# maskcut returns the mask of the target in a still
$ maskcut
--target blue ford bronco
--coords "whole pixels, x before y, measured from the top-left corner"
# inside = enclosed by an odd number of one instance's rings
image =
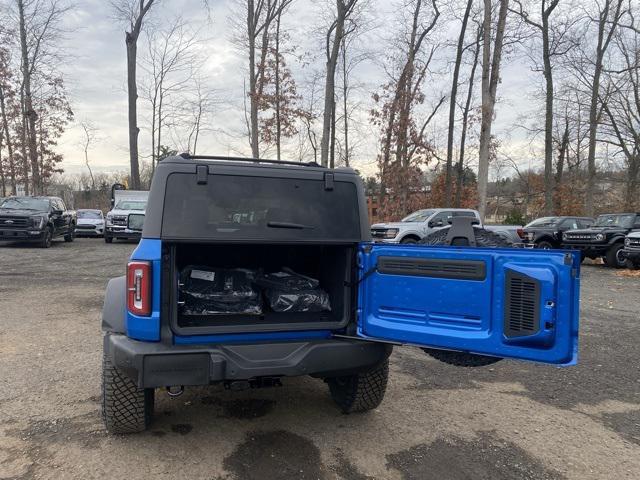
[[[108,281],[102,320],[104,343],[102,386],[103,419],[109,433],[123,433],[144,431],[152,419],[155,388],[165,387],[175,395],[187,386],[221,383],[232,389],[277,385],[284,377],[306,375],[324,380],[335,403],[345,414],[376,409],[383,399],[388,379],[388,359],[394,345],[418,346],[440,361],[463,366],[479,366],[508,358],[571,366],[577,362],[580,255],[571,251],[506,249],[498,236],[468,224],[465,236],[455,237],[456,223],[415,246],[371,242],[363,184],[358,174],[350,169],[327,169],[311,164],[182,155],[161,161],[152,182],[141,241],[130,257],[125,276]]]

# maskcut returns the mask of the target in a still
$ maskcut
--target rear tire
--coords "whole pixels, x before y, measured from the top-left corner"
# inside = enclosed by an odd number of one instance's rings
[[[548,241],[541,241],[537,243],[536,248],[543,249],[553,249],[554,247],[552,243]]]
[[[105,234],[104,235],[104,239],[105,243],[111,244],[113,241],[113,237],[109,236]]]
[[[333,400],[340,408],[343,413],[347,414],[357,412],[364,412],[374,409],[380,405],[385,395],[388,380],[389,366],[389,361],[387,359],[368,371],[354,375],[339,377],[335,377],[326,379]]]
[[[416,244],[420,241],[416,239],[411,237],[407,237],[409,238],[405,238],[400,241],[400,244]]]
[[[606,260],[606,265],[609,267],[618,269],[626,267],[626,262],[624,258],[621,257],[621,251],[624,247],[622,243],[618,243],[610,247],[605,256]]]
[[[456,366],[473,367],[484,366],[492,364],[502,360],[501,358],[467,353],[426,348],[422,350],[432,357],[444,363]],[[490,231],[479,228],[474,228],[476,246],[481,247],[509,247],[512,245],[502,237]],[[426,237],[421,243],[431,245],[443,245],[447,244],[447,240],[448,227],[434,233]]]
[[[109,433],[120,434],[143,432],[151,422],[154,406],[154,389],[141,389],[128,377],[111,363],[108,358],[104,357],[102,375],[102,415],[105,426]]]
[[[501,236],[493,232],[480,228],[474,228],[476,247],[509,247],[512,245]],[[448,232],[450,227],[448,227],[437,231],[429,235],[418,243],[429,245],[446,245]],[[455,245],[459,247],[464,245]]]

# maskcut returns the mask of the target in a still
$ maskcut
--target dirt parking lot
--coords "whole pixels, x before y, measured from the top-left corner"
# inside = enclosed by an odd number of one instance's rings
[[[19,245],[0,246],[0,478],[169,479],[467,479],[605,479],[640,479],[640,277],[623,277],[601,266],[584,266],[582,274],[581,355],[578,367],[559,369],[507,360],[480,369],[462,369],[441,364],[414,348],[397,348],[392,355],[392,374],[386,398],[379,410],[363,415],[342,416],[334,406],[322,381],[307,378],[285,379],[283,388],[230,392],[218,386],[188,389],[184,395],[173,400],[157,390],[156,415],[152,428],[145,434],[123,437],[106,435],[100,417],[101,308],[106,280],[121,273],[134,244],[116,243],[107,246],[102,240],[81,239],[72,244],[57,242],[48,250]]]

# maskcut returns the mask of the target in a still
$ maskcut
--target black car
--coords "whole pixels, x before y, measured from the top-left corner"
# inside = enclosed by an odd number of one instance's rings
[[[560,248],[562,244],[562,233],[569,230],[589,228],[594,222],[593,218],[584,217],[562,216],[554,216],[552,217],[545,217],[539,218],[531,222],[524,227],[524,241],[528,246],[545,249]]]
[[[622,268],[626,266],[626,261],[623,252],[625,236],[635,229],[640,229],[640,213],[623,213],[619,214],[605,214],[598,216],[595,222],[590,228],[564,231],[562,247],[581,250],[584,257],[595,258],[602,257],[607,266],[615,268]]]
[[[57,237],[63,237],[66,242],[72,242],[75,237],[75,228],[77,221],[76,212],[68,210],[63,200],[59,197],[39,196],[16,196],[5,198],[0,204],[0,241],[7,241],[34,242],[45,248],[50,247],[53,239]]]

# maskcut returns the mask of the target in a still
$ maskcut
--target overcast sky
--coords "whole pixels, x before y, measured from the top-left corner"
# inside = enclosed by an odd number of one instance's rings
[[[76,120],[64,135],[60,147],[64,155],[63,167],[69,174],[84,171],[82,151],[78,144],[80,137],[79,121],[88,120],[99,129],[100,140],[90,151],[92,165],[99,171],[128,170],[127,134],[126,73],[124,37],[124,26],[114,19],[108,2],[104,0],[77,0],[67,19],[69,61],[60,67],[64,74]],[[150,19],[150,24],[160,26],[179,14],[201,33],[200,53],[206,59],[203,68],[208,84],[215,89],[220,100],[208,132],[198,145],[198,153],[221,154],[251,154],[244,132],[243,83],[246,73],[246,56],[233,45],[230,21],[234,7],[233,1],[210,0],[210,19],[206,13],[203,0],[160,0]],[[371,28],[361,40],[361,47],[378,53],[357,67],[355,75],[359,87],[354,98],[358,104],[353,142],[355,147],[354,167],[373,175],[378,133],[369,123],[369,111],[374,105],[370,95],[387,80],[383,68],[385,47],[393,34],[394,23],[389,19],[398,18],[394,4],[379,0],[372,1]],[[494,132],[502,141],[505,148],[526,159],[529,148],[523,132],[514,127],[522,115],[535,113],[540,107],[530,94],[534,93],[539,75],[532,72],[525,60],[511,57],[504,66],[498,93],[502,100],[498,106]],[[304,68],[294,59],[288,59],[301,91],[313,75],[322,71],[322,13],[327,4],[323,1],[298,0],[282,22],[291,33],[291,42],[305,59]],[[423,89],[430,103],[450,88],[450,71],[425,84]],[[140,154],[148,155],[150,147],[147,125],[147,103],[140,97]],[[446,110],[444,106],[432,130],[433,139],[441,149],[446,144],[444,133]],[[454,55],[443,47],[438,70],[444,72],[448,69],[446,61]],[[439,34],[440,39],[455,36],[456,25],[443,25]]]

